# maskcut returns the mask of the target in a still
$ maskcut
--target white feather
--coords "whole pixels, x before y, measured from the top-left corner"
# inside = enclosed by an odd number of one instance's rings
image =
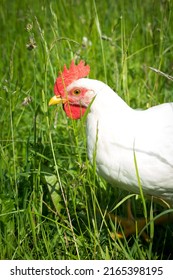
[[[99,81],[88,79],[80,79],[69,86],[70,89],[74,86],[83,87],[88,89],[88,95],[91,91],[95,93],[95,98],[90,108],[87,118],[87,132],[88,154],[91,164],[95,159],[98,173],[111,183],[117,186],[133,192],[138,193],[139,189],[135,166],[134,153],[137,161],[137,166],[143,190],[145,194],[155,196],[164,199],[171,204],[173,204],[173,103],[168,103],[156,106],[146,110],[132,110],[110,87]]]

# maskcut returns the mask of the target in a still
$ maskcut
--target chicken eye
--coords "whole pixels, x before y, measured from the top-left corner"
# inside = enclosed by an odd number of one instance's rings
[[[72,92],[76,95],[79,95],[81,93],[80,89],[76,89]]]

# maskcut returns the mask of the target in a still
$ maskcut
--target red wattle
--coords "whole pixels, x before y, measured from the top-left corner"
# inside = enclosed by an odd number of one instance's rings
[[[78,106],[76,105],[72,105],[68,103],[65,103],[64,106],[63,106],[66,113],[69,118],[74,119],[80,119],[84,114],[86,110],[86,108],[84,107]]]

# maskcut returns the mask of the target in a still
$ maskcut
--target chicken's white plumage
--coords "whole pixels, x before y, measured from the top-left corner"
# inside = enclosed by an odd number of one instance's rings
[[[135,155],[137,163],[137,167],[139,174],[142,187],[145,194],[150,195],[164,199],[171,204],[173,204],[173,103],[167,103],[150,108],[146,110],[132,110],[110,87],[99,81],[88,79],[80,79],[69,86],[70,88],[77,87],[83,87],[95,93],[95,97],[87,116],[87,137],[88,153],[91,164],[95,159],[98,173],[111,183],[130,191],[137,193],[139,192],[139,186],[136,171],[134,156]]]

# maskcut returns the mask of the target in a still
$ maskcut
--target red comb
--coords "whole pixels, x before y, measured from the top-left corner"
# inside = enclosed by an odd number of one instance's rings
[[[89,65],[85,65],[84,61],[81,60],[78,65],[75,65],[74,61],[72,60],[69,70],[67,68],[65,64],[64,69],[62,73],[60,73],[57,79],[54,87],[54,91],[56,95],[63,94],[66,87],[76,80],[83,78],[89,74],[90,70],[90,69]]]

